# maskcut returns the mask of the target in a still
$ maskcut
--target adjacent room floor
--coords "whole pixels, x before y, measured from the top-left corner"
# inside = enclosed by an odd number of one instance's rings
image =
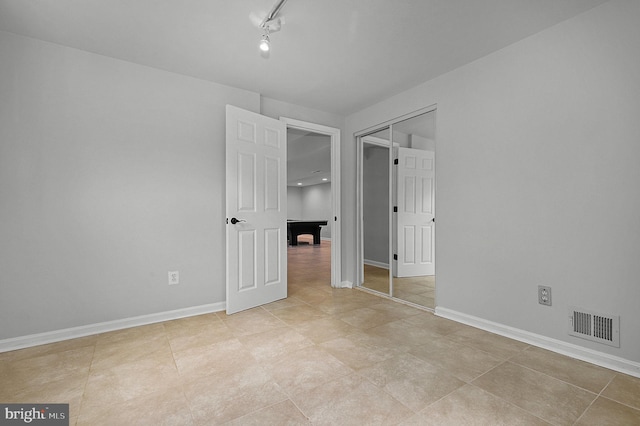
[[[623,425],[640,424],[640,380],[438,317],[426,312],[357,290],[330,288],[328,259],[317,258],[318,246],[289,247],[289,298],[228,317],[222,312],[165,322],[0,354],[0,402],[70,402],[71,425],[191,425],[231,424],[396,425],[511,425],[520,424],[543,425]]]

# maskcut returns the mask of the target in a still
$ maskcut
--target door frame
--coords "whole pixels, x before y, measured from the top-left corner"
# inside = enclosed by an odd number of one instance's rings
[[[331,286],[335,288],[341,288],[348,287],[341,279],[341,227],[340,202],[341,198],[340,191],[340,129],[303,121],[286,117],[280,117],[280,120],[285,123],[287,129],[293,129],[307,131],[323,135],[329,136],[331,141],[331,194],[332,214],[333,218],[331,232]]]
[[[364,257],[364,184],[363,180],[364,168],[364,143],[374,145],[388,150],[388,165],[389,169],[388,184],[390,189],[393,184],[393,149],[399,146],[398,142],[391,144],[392,141],[369,134],[357,137],[358,179],[358,216],[359,222],[357,228],[359,232],[358,245],[360,249],[358,259],[360,277],[356,280],[356,286],[362,286],[364,282],[364,267],[366,259]],[[392,230],[393,215],[391,214],[387,225],[389,238],[390,243],[388,249],[386,266],[388,271],[389,287],[388,293],[381,293],[387,296],[392,296],[393,276],[392,259],[394,250],[392,238],[393,234]],[[394,191],[389,191],[388,196],[388,206],[394,206],[393,197]],[[392,133],[392,126],[386,126]],[[379,293],[376,289],[371,292]],[[384,127],[375,131],[384,130]]]
[[[362,152],[362,139],[387,128],[389,129],[390,141],[386,144],[379,144],[388,146],[391,152],[393,137],[393,125],[406,120],[428,113],[437,112],[437,103],[429,106],[410,112],[364,129],[354,133],[354,142],[356,143],[357,157],[357,199],[356,248],[356,262],[357,260],[355,275],[356,280],[355,287],[361,287],[364,280],[364,246],[363,223],[363,175]],[[390,287],[389,296],[393,298],[392,261],[393,257],[393,238],[390,239],[389,255]],[[391,213],[389,223],[390,236],[393,231],[393,215]],[[394,173],[390,172],[390,189],[393,184],[392,174]],[[389,196],[391,205],[393,205],[392,193]],[[366,138],[371,142],[375,143],[375,138]],[[436,145],[437,143],[437,124],[436,126]],[[437,182],[437,166],[435,182]],[[437,304],[437,290],[436,292],[436,306]]]

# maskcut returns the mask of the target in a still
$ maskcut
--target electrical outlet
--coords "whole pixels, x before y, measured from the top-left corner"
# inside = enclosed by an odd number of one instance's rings
[[[179,284],[179,271],[169,271],[168,274],[168,284],[170,285],[174,285]]]
[[[545,286],[538,286],[538,300],[539,304],[550,306],[552,305],[551,294],[551,287]]]

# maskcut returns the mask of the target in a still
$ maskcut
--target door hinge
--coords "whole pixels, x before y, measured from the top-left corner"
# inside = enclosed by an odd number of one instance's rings
[[[398,255],[396,254],[394,254],[393,257],[394,260],[398,260]]]
[[[393,212],[398,212],[398,207],[396,206],[393,207]]]
[[[398,165],[399,163],[399,159],[394,159],[394,165]]]

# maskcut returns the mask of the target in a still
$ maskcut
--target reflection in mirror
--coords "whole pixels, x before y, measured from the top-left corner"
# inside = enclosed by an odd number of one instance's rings
[[[431,309],[435,309],[435,123],[435,110],[397,123],[392,125],[394,149],[394,159],[398,158],[398,165],[394,166],[393,197],[394,205],[398,207],[398,212],[394,214],[392,227],[393,233],[392,237],[393,251],[398,257],[393,262],[393,283],[392,296]]]
[[[363,250],[364,272],[363,287],[390,295],[389,250],[390,246],[389,223],[390,207],[389,186],[390,160],[388,131],[362,137],[362,197],[363,219]]]

